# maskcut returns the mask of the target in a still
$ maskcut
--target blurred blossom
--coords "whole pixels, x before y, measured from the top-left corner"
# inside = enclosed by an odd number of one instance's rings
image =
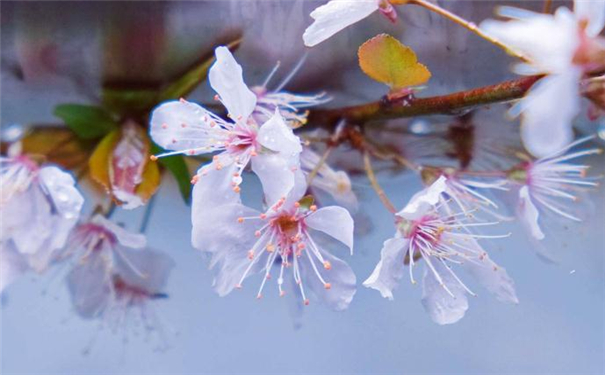
[[[146,249],[134,249],[130,247],[123,247],[119,250],[120,257],[116,258],[112,267],[108,269],[102,244],[106,241],[106,246],[112,246],[108,243],[113,239],[103,239],[104,235],[117,237],[115,232],[108,231],[103,227],[104,232],[97,232],[97,248],[93,248],[86,258],[76,263],[68,275],[67,281],[74,309],[84,319],[98,319],[101,328],[108,328],[114,333],[121,333],[126,341],[130,335],[138,336],[142,330],[147,340],[156,335],[158,340],[157,349],[167,349],[168,340],[163,323],[155,308],[155,300],[168,297],[163,292],[171,270],[174,265],[173,261],[166,255]],[[90,228],[89,237],[95,232]],[[126,233],[119,233],[122,240]]]
[[[589,165],[579,165],[568,162],[581,157],[602,153],[602,149],[594,148],[568,152],[573,148],[590,140],[595,137],[587,137],[576,141],[556,152],[539,159],[522,163],[509,171],[509,178],[518,189],[518,215],[528,233],[536,240],[542,240],[546,237],[541,224],[544,220],[565,221],[582,221],[576,213],[580,197],[590,189],[599,186],[595,179],[586,176]]]
[[[329,194],[336,203],[346,208],[353,213],[357,211],[359,204],[356,194],[352,189],[351,181],[347,173],[343,171],[336,171],[324,162],[317,170],[315,175],[311,181],[310,186],[311,190],[317,190]],[[301,169],[307,176],[311,172],[316,169],[318,164],[320,163],[321,157],[308,147],[305,147],[300,155]]]
[[[504,269],[492,261],[476,239],[490,236],[478,235],[471,232],[472,227],[485,223],[473,223],[472,218],[468,211],[457,211],[453,213],[445,208],[448,204],[443,195],[447,193],[447,179],[441,176],[429,187],[415,195],[404,209],[396,214],[397,231],[394,237],[384,242],[381,254],[381,259],[371,276],[364,282],[364,286],[378,290],[384,298],[393,299],[392,291],[397,285],[404,272],[404,264],[408,264],[411,283],[416,283],[413,273],[414,266],[420,259],[425,263],[423,279],[423,292],[422,303],[430,316],[437,324],[451,324],[461,319],[468,308],[467,294],[475,295],[458,277],[452,270],[451,265],[457,265],[464,269],[501,302],[518,303],[513,282]]]
[[[355,293],[355,275],[346,263],[330,254],[313,239],[311,230],[322,232],[344,244],[353,252],[353,221],[350,215],[344,208],[333,206],[318,209],[315,205],[307,206],[303,197],[307,187],[302,173],[298,172],[296,185],[288,195],[278,200],[263,213],[245,206],[239,202],[214,208],[208,211],[194,223],[193,234],[193,243],[194,247],[212,254],[211,266],[217,271],[213,287],[219,295],[223,296],[229,293],[235,288],[241,288],[246,277],[259,273],[264,275],[256,298],[261,298],[265,284],[270,279],[274,264],[279,270],[277,284],[280,296],[286,295],[284,283],[294,283],[305,305],[309,303],[309,292],[333,310],[342,310],[347,308]],[[291,278],[286,274],[291,271]]]
[[[64,246],[71,230],[78,220],[84,199],[76,187],[74,177],[55,166],[38,166],[36,162],[26,156],[0,157],[0,183],[2,194],[0,201],[1,230],[0,241],[3,253],[11,253],[14,260],[17,255],[24,257],[25,261],[30,267],[39,272],[46,270],[56,252]]]
[[[605,2],[576,0],[574,4],[574,13],[564,7],[558,8],[554,15],[534,13],[521,9],[504,7],[499,9],[501,14],[512,20],[505,22],[490,20],[482,22],[481,28],[528,58],[528,62],[518,64],[515,69],[517,73],[526,75],[547,74],[548,76],[539,81],[519,104],[515,110],[523,115],[521,134],[526,147],[534,156],[543,157],[562,148],[573,140],[572,123],[580,111],[580,81],[586,72],[599,71],[605,67],[605,40],[599,34],[605,25]]]

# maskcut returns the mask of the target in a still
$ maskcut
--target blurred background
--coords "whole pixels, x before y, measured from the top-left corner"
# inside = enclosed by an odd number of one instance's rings
[[[516,282],[519,306],[502,305],[478,288],[480,297],[472,299],[466,317],[452,326],[438,326],[429,319],[420,303],[421,289],[403,280],[391,303],[372,290],[360,287],[348,311],[336,314],[316,303],[299,310],[270,291],[260,303],[248,289],[221,299],[213,293],[205,259],[190,246],[190,210],[181,199],[176,182],[166,174],[146,232],[150,246],[169,254],[176,263],[166,291],[169,297],[154,303],[169,349],[157,352],[157,339],[147,341],[144,334],[100,331],[97,322],[80,319],[73,311],[60,267],[41,277],[27,276],[14,283],[2,297],[0,358],[2,374],[151,374],[168,373],[407,374],[460,373],[483,374],[600,374],[605,372],[605,288],[604,265],[605,192],[602,186],[591,195],[592,208],[584,223],[557,234],[556,252],[560,258],[558,264],[548,264],[537,257],[516,222],[504,224],[497,229],[513,236],[489,244],[494,258]],[[55,106],[62,103],[96,104],[104,87],[154,88],[179,75],[212,51],[212,46],[240,35],[244,38],[235,56],[243,67],[247,84],[261,84],[276,63],[282,62],[277,77],[284,77],[307,52],[305,64],[287,89],[302,92],[327,91],[335,100],[328,105],[356,104],[383,96],[384,87],[363,75],[356,62],[357,46],[380,32],[390,33],[415,50],[420,61],[429,67],[433,75],[424,95],[450,92],[511,79],[509,57],[489,44],[444,20],[412,5],[399,8],[399,22],[392,24],[376,14],[309,51],[302,45],[301,34],[311,21],[308,15],[321,1],[223,1],[179,2],[1,2],[1,50],[0,123],[3,128],[15,123],[26,126],[61,123],[52,113]],[[362,176],[353,178],[354,189],[360,198],[355,255],[337,254],[352,265],[360,284],[376,266],[382,242],[393,234],[392,220]],[[415,174],[384,172],[377,176],[396,205],[401,207],[422,185]],[[447,1],[440,4],[476,23],[492,15],[496,1]],[[126,212],[119,209],[113,218],[133,230],[139,227],[145,209]],[[504,120],[503,111],[495,111],[488,124],[514,133],[518,124]],[[189,98],[208,103],[213,94],[205,81]],[[595,175],[605,174],[603,155],[586,160]],[[541,9],[543,2],[523,1],[524,8]],[[248,178],[246,191],[260,191],[260,185]],[[595,125],[580,120],[579,127],[594,130]],[[82,213],[87,216],[93,208],[91,203]]]

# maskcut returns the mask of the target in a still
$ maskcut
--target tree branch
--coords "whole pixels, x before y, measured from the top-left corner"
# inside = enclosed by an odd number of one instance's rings
[[[333,128],[339,119],[345,119],[352,123],[359,124],[375,120],[379,120],[410,117],[437,114],[455,115],[475,107],[518,99],[524,96],[531,86],[544,76],[530,76],[497,84],[454,93],[446,95],[423,98],[408,97],[401,101],[393,102],[383,100],[360,105],[331,109],[318,109],[311,112],[309,118],[309,123],[324,127]]]

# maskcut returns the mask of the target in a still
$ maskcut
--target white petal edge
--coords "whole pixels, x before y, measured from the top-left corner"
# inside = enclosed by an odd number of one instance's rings
[[[381,258],[371,275],[363,282],[363,286],[379,291],[383,297],[393,301],[393,296],[392,292],[399,282],[404,272],[404,262],[405,254],[408,249],[409,240],[402,238],[391,238],[383,243],[383,247],[381,251]]]
[[[440,176],[432,185],[414,195],[404,209],[398,212],[396,215],[408,220],[413,220],[425,214],[430,209],[436,205],[439,201],[442,193],[444,193],[447,189],[447,180],[444,176]]]
[[[304,44],[308,47],[312,47],[324,41],[345,28],[367,17],[379,9],[378,0],[333,0],[315,9],[310,15],[315,21],[305,31],[303,35]]]
[[[354,222],[349,212],[344,208],[336,206],[323,207],[311,214],[305,219],[305,223],[311,228],[325,233],[330,236],[346,245],[353,254],[354,228]]]
[[[256,95],[248,88],[243,79],[243,72],[242,68],[237,62],[227,47],[222,46],[215,49],[216,62],[211,67],[209,73],[209,81],[211,86],[218,94],[223,104],[226,108],[228,112],[234,120],[240,119],[245,122],[255,109],[257,100]]]
[[[539,212],[531,199],[531,195],[527,186],[522,186],[519,191],[519,199],[518,214],[522,223],[525,225],[532,237],[538,240],[541,240],[545,238],[545,236],[540,227],[538,222],[539,218]]]

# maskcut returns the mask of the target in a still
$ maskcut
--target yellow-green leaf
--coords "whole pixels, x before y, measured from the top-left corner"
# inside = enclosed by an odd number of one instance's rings
[[[113,150],[120,136],[120,130],[115,130],[103,138],[94,151],[89,160],[89,170],[91,178],[103,186],[108,192],[111,190],[111,186],[109,172]]]
[[[136,190],[136,194],[145,202],[151,198],[151,197],[156,191],[160,184],[161,180],[158,165],[156,162],[149,161],[149,158],[147,158],[146,166],[142,174],[142,182],[137,186]]]
[[[416,55],[412,49],[402,44],[396,39],[389,35],[385,34],[380,34],[364,43],[358,50],[359,63],[361,68],[368,76],[377,81],[386,84],[393,90],[397,90],[407,87],[421,85],[428,81],[431,76],[431,74],[427,67],[418,63]]]

